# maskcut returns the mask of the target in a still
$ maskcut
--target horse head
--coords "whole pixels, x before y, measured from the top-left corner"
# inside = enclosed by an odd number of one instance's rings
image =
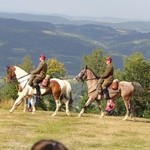
[[[16,76],[15,71],[15,67],[13,66],[7,66],[7,71],[6,82],[11,82]]]
[[[86,67],[82,69],[76,77],[76,80],[79,81],[83,81],[87,79],[87,65]]]

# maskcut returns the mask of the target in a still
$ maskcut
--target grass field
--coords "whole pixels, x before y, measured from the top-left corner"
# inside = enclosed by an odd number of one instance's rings
[[[25,113],[19,110],[15,110],[12,114],[7,111],[9,110],[4,110],[0,109],[0,150],[30,150],[31,146],[37,141],[41,139],[54,139],[60,141],[66,145],[69,150],[135,150],[150,150],[150,119],[137,118],[134,122],[130,120],[126,121],[122,121],[123,117],[113,117],[107,116],[102,119],[99,119],[99,115],[93,114],[85,114],[79,119],[75,113],[70,116],[66,116],[63,112],[59,112],[57,117],[51,117],[52,112],[37,111],[35,115],[33,115],[29,112]]]

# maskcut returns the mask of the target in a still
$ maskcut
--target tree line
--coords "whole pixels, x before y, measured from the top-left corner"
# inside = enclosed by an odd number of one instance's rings
[[[131,100],[134,112],[133,112],[135,116],[141,117],[150,118],[150,92],[149,94],[148,90],[150,87],[150,60],[145,60],[143,56],[140,52],[136,52],[129,56],[124,56],[123,59],[123,68],[119,69],[114,66],[115,70],[115,78],[116,78],[120,81],[139,82],[142,86],[144,90],[142,94],[140,97],[134,96],[133,95],[132,100]],[[47,72],[51,77],[52,78],[54,77],[64,79],[64,78],[68,78],[72,86],[73,98],[74,101],[71,107],[72,111],[76,111],[76,112],[80,111],[81,108],[87,99],[87,87],[76,81],[72,80],[73,77],[70,78],[65,67],[63,63],[58,61],[56,58],[50,58],[52,59],[47,59],[48,68]],[[103,51],[100,49],[95,49],[89,54],[83,56],[82,61],[81,67],[87,66],[92,69],[97,76],[101,76],[99,75],[102,74],[105,69],[105,57],[110,56],[107,54],[103,55]],[[17,90],[15,87],[17,83],[15,81],[11,84],[5,83],[5,81],[3,78],[3,83],[0,89],[0,99],[1,101],[5,100],[14,99],[14,101],[17,97]],[[29,55],[27,55],[22,59],[22,63],[17,65],[29,73],[35,68]],[[37,106],[44,110],[54,110],[55,104],[52,96],[45,96],[44,99],[43,103]],[[115,102],[116,110],[118,115],[124,115],[125,113],[125,109],[122,98],[118,98]],[[95,104],[93,104],[85,111],[88,113],[97,113],[98,111]],[[103,104],[103,106],[105,105],[105,101],[102,100]]]

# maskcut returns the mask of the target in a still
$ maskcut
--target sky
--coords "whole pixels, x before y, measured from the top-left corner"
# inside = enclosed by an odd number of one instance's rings
[[[150,0],[0,0],[0,12],[8,12],[19,13],[40,14],[53,15],[55,14],[71,16],[78,17],[115,17],[119,18],[132,19],[145,20],[150,21]]]

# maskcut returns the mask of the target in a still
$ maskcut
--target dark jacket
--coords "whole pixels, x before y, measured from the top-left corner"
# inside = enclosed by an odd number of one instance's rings
[[[43,78],[45,78],[47,70],[47,65],[45,61],[41,61],[36,69],[31,72],[31,74],[33,74],[37,75],[37,74],[41,76]]]
[[[99,77],[103,79],[105,80],[108,80],[112,82],[114,78],[113,79],[114,70],[113,66],[110,62],[109,64],[107,64],[105,72]]]

